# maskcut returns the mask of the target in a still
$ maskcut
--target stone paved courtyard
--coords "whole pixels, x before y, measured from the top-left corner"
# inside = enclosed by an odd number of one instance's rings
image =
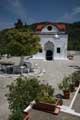
[[[73,71],[80,70],[80,56],[75,56],[73,60],[59,61],[52,61],[48,62],[50,61],[35,60],[31,60],[31,61],[33,65],[33,67],[35,66],[42,72],[40,73],[44,72],[43,73],[39,78],[40,81],[45,83],[49,83],[51,85],[55,88],[55,93],[59,92],[59,90],[57,86],[58,83],[62,80],[64,76],[69,74],[73,72]],[[13,80],[14,81],[15,78],[16,80],[16,76],[8,75],[0,75],[0,120],[8,120],[9,111],[8,106],[8,105],[5,95],[8,91],[6,87],[6,85],[10,84]],[[60,119],[59,119],[59,115],[58,117],[54,117],[55,120],[59,120],[61,119],[62,120],[79,120],[79,118],[77,117],[72,116],[72,117],[71,119],[71,115],[67,115],[62,113],[60,115]],[[80,93],[77,97],[76,101],[74,105],[74,107],[79,113],[80,111]],[[16,61],[19,59],[13,59]],[[69,104],[69,102],[71,101],[67,102],[68,106]],[[41,119],[39,120],[43,120],[45,119]],[[34,120],[33,118],[32,120]],[[46,118],[45,120],[47,120]]]
[[[32,60],[32,62],[34,66],[37,65],[37,66],[41,71],[42,73],[43,71],[43,76],[42,74],[40,78],[39,78],[42,82],[47,83],[48,83],[53,86],[56,90],[57,92],[58,86],[59,82],[60,83],[64,76],[66,76],[77,70],[80,70],[80,56],[75,56],[73,60],[63,60],[59,61],[61,60],[51,61],[37,60]]]

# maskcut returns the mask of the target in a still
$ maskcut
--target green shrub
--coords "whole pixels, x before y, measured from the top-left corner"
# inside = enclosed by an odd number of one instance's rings
[[[54,90],[55,89],[51,87],[53,86],[51,86],[47,84],[47,85],[42,84],[40,85],[41,93],[39,93],[43,96],[53,96]]]
[[[67,77],[67,76],[64,77],[62,82],[58,85],[59,89],[64,90],[62,91],[66,90],[70,90],[70,87],[75,85],[75,82],[78,81],[80,82],[80,71],[75,71],[77,72],[74,72]]]
[[[40,93],[40,88],[39,81],[35,78],[31,78],[33,79],[28,78],[22,79],[23,78],[18,78],[14,81],[16,82],[11,83],[11,85],[8,85],[9,91],[7,95],[6,94],[7,98],[7,99],[9,103],[9,109],[11,110],[11,114],[9,118],[9,120],[22,120],[23,118],[23,111],[32,100],[36,99],[36,96],[37,98],[39,91]]]
[[[72,81],[74,84],[75,81],[79,81],[80,83],[80,71],[75,71],[77,72],[73,72],[72,75]]]
[[[35,78],[18,78],[12,83],[10,84],[12,85],[8,85],[9,91],[7,95],[6,94],[7,98],[7,99],[9,103],[9,108],[11,111],[11,115],[9,116],[9,120],[22,120],[23,118],[23,111],[31,101],[36,100],[41,100],[45,102],[54,103],[54,98],[51,97],[53,94],[54,89],[51,86],[47,85],[40,84],[38,80]]]
[[[56,103],[56,98],[52,96],[47,97],[49,96],[39,96],[41,97],[37,97],[36,101],[39,102],[49,103],[54,104]]]
[[[62,91],[66,90],[69,90],[70,88],[70,77],[66,77],[66,75],[63,79],[63,81],[58,85],[59,89],[64,90]]]

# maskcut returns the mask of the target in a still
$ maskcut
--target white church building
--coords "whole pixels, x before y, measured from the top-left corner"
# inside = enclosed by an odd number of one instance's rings
[[[40,43],[42,48],[41,48],[39,52],[33,56],[33,59],[37,59],[50,60],[66,60],[67,58],[67,48],[68,36],[65,31],[65,29],[66,29],[64,24],[58,24],[48,23],[46,24],[41,24],[37,25],[36,30],[37,31],[33,34],[39,35],[40,39]]]

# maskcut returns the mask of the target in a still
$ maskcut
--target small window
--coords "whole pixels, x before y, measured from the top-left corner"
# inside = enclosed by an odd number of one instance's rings
[[[60,53],[61,51],[61,49],[59,48],[57,48],[57,53]]]
[[[42,48],[41,49],[40,47],[39,52],[42,53]]]

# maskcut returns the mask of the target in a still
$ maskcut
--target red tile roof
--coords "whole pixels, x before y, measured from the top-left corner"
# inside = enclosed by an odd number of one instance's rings
[[[40,24],[38,26],[37,24],[36,30],[41,31],[45,26],[46,25]]]
[[[42,24],[38,24],[36,27],[36,30],[39,31],[40,31],[47,25],[53,25],[58,28],[59,31],[66,31],[66,25],[65,24],[53,23],[49,23],[45,24],[46,23]]]
[[[56,27],[60,30],[66,30],[66,28],[65,24],[56,24]]]

